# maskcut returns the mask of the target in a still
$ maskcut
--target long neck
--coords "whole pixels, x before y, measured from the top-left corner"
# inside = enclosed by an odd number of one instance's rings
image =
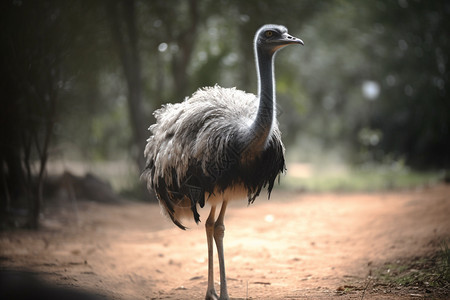
[[[260,151],[264,149],[267,139],[271,132],[275,116],[275,92],[274,69],[273,67],[274,55],[261,51],[256,47],[255,53],[256,57],[258,81],[258,91],[259,105],[256,117],[252,124],[248,133],[247,146],[247,150],[254,151]]]

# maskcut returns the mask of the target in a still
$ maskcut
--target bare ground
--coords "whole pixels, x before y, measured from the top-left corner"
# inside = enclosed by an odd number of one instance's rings
[[[269,202],[262,196],[248,208],[245,201],[231,203],[226,216],[225,252],[229,290],[232,299],[376,299],[443,298],[450,297],[447,289],[436,294],[432,288],[425,290],[415,287],[376,285],[370,275],[384,263],[430,256],[439,251],[439,241],[450,239],[450,185],[439,185],[433,187],[404,191],[363,194],[311,194],[275,192]],[[43,228],[37,232],[24,230],[0,233],[0,266],[2,270],[30,271],[54,285],[87,290],[111,299],[203,299],[206,291],[207,277],[207,254],[204,227],[189,223],[190,230],[180,231],[162,216],[157,205],[132,202],[110,204],[81,201],[74,203],[61,201],[43,216]],[[207,211],[201,211],[202,220],[206,219]],[[215,276],[218,282],[218,271]]]

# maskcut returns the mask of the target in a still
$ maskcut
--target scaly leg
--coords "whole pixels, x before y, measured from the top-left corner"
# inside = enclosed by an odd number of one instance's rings
[[[214,280],[213,257],[213,246],[214,224],[216,206],[212,206],[209,216],[206,221],[205,226],[207,239],[208,249],[208,285],[205,300],[217,300],[218,298],[217,294],[214,287]]]
[[[224,223],[224,217],[227,205],[227,201],[223,201],[220,213],[215,223],[214,228],[214,237],[216,244],[218,252],[219,261],[220,275],[220,300],[228,300],[229,298],[227,288],[227,284],[225,270],[224,252],[223,247],[223,241],[225,228]]]

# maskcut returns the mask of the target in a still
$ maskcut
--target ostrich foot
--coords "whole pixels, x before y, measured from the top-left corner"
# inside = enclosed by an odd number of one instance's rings
[[[205,300],[219,300],[219,298],[215,290],[213,288],[212,290],[208,290],[206,295]]]

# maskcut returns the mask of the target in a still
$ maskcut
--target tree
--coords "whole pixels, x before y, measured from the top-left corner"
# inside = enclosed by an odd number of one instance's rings
[[[62,16],[62,7],[52,1],[43,1],[39,2],[3,2],[1,10],[1,38],[4,43],[1,55],[1,82],[3,94],[3,99],[0,120],[0,158],[1,166],[0,209],[3,216],[25,209],[26,225],[32,228],[37,228],[42,200],[43,186],[49,147],[57,114],[57,107],[60,91],[64,88],[65,80],[62,63],[65,58],[69,44],[68,40],[70,32],[64,32],[64,20]],[[37,160],[37,166],[33,163]]]
[[[448,99],[448,69],[450,40],[445,29],[449,26],[449,4],[444,1],[392,1],[350,2],[334,1],[313,20],[304,33],[305,42],[299,74],[308,98],[305,114],[300,124],[306,133],[319,138],[323,149],[343,145],[348,149],[348,156],[352,162],[380,162],[392,160],[404,160],[407,165],[417,168],[448,168],[450,163],[450,144],[448,139],[450,123],[450,103]],[[375,96],[366,96],[367,83],[376,91]],[[312,46],[307,45],[308,40],[313,42]]]
[[[376,46],[370,46],[365,49],[371,59],[374,77],[381,85],[380,99],[375,104],[370,120],[374,128],[379,128],[382,133],[380,148],[386,153],[405,158],[407,163],[417,168],[450,168],[450,103],[449,99],[450,83],[449,69],[450,65],[450,38],[447,30],[450,26],[450,4],[446,1],[405,1],[389,2],[376,5],[366,5],[371,12],[366,20],[371,25],[368,29],[374,37],[374,43],[380,43]]]
[[[145,163],[143,155],[141,154],[145,146],[147,135],[147,130],[148,124],[145,122],[142,97],[142,89],[141,66],[138,45],[138,32],[136,22],[135,1],[119,0],[107,2],[107,8],[111,29],[112,36],[117,48],[127,84],[128,90],[128,103],[129,117],[134,139],[133,145],[139,150],[135,151],[137,163],[140,169],[143,170]]]

